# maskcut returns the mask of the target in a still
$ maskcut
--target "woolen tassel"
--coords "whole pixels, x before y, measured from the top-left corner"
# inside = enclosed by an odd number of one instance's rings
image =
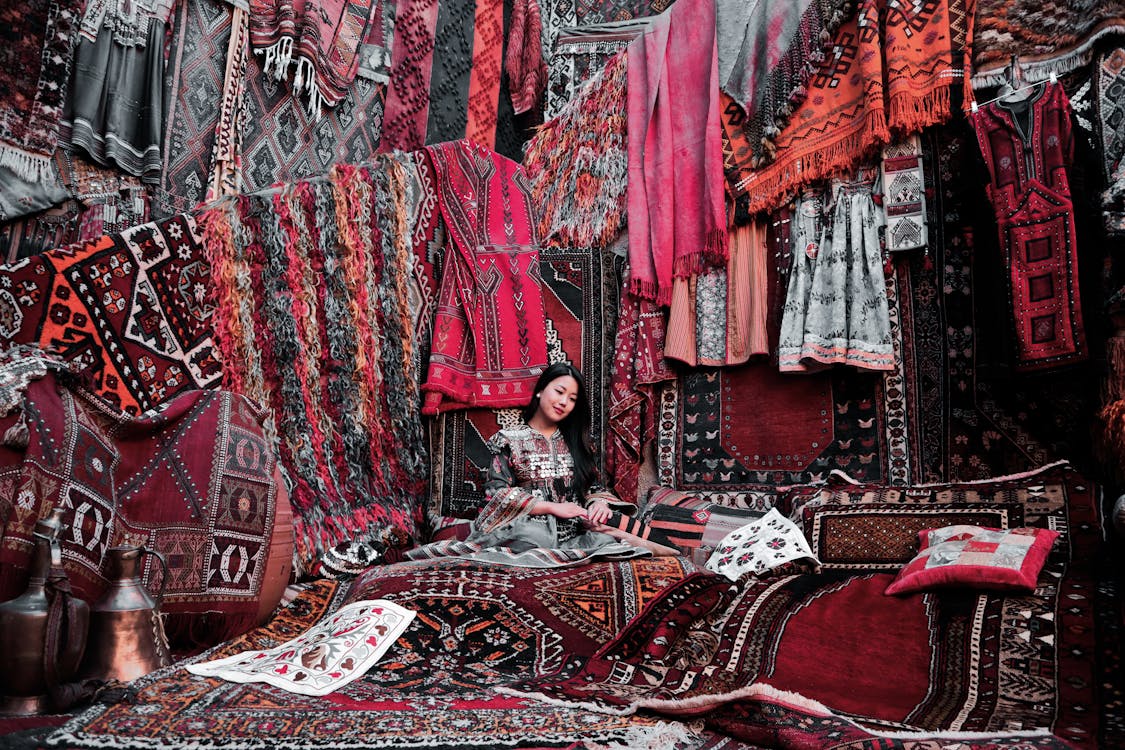
[[[1108,473],[1119,482],[1125,475],[1125,400],[1115,400],[1106,404],[1098,415],[1099,431],[1095,438],[1095,452],[1098,459],[1103,465]]]
[[[18,419],[5,432],[3,438],[3,444],[8,447],[16,449],[25,449],[29,446],[30,435],[25,412],[22,407]]]

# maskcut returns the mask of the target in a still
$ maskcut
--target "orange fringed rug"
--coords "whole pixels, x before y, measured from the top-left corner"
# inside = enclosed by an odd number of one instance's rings
[[[950,118],[950,86],[961,81],[964,52],[968,37],[968,23],[975,0],[947,0],[908,6],[877,0],[864,0],[855,18],[840,27],[829,55],[810,80],[807,95],[775,142],[766,146],[775,158],[768,165],[755,170],[752,163],[753,148],[746,135],[744,116],[738,106],[724,94],[722,119],[726,176],[734,196],[746,195],[751,213],[771,208],[810,182],[853,168],[874,149],[887,142],[895,130],[910,134]]]

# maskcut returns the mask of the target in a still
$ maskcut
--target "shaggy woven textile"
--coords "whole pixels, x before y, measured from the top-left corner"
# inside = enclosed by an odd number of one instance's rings
[[[169,568],[164,579],[154,558],[144,557],[142,574],[151,591],[163,590],[162,611],[168,636],[177,643],[212,645],[245,631],[255,624],[275,519],[274,459],[262,427],[263,412],[246,398],[225,391],[197,390],[183,393],[155,410],[136,416],[125,415],[76,384],[75,378],[52,364],[52,372],[26,384],[21,403],[0,417],[0,434],[6,435],[0,451],[0,514],[4,526],[0,544],[0,599],[6,600],[23,592],[35,547],[33,534],[36,521],[56,507],[63,507],[62,561],[76,596],[93,603],[107,587],[104,564],[107,548],[119,545],[140,545],[163,552]],[[10,388],[9,367],[4,367],[0,379]],[[25,443],[13,437],[22,427]]]
[[[1061,475],[1024,477],[1019,498],[1046,527],[1067,529],[1065,540],[1054,547],[1035,595],[1005,595],[964,588],[897,598],[883,595],[893,573],[850,576],[833,573],[741,580],[728,604],[691,613],[689,605],[705,603],[672,585],[591,660],[576,660],[555,675],[506,688],[505,692],[625,713],[642,708],[677,717],[695,717],[744,741],[768,743],[780,748],[823,747],[831,736],[832,747],[932,747],[940,739],[960,739],[978,748],[1001,748],[1017,743],[1032,748],[1100,747],[1097,687],[1090,655],[1095,643],[1092,591],[1099,540],[1094,502],[1098,489],[1072,471]],[[886,679],[889,662],[894,663],[894,680]],[[833,633],[830,643],[821,638],[826,629]],[[877,607],[856,604],[877,601]]]
[[[838,27],[856,11],[856,0],[800,0],[796,2],[744,2],[740,0],[724,0],[716,4],[719,76],[720,86],[745,113],[744,129],[753,152],[753,165],[760,166],[772,155],[766,148],[776,137],[805,97],[809,80],[824,57]]]
[[[59,126],[76,29],[82,4],[73,0],[32,0],[26,3],[8,4],[0,11],[0,65],[5,72],[0,87],[0,164],[31,183],[51,179],[51,159],[58,141]]]
[[[1125,2],[1117,0],[978,0],[972,44],[972,83],[975,88],[997,86],[1005,82],[1012,55],[1018,56],[1021,75],[1028,82],[1047,80],[1052,72],[1059,76],[1082,67],[1090,62],[1102,41],[1125,32]]]
[[[236,750],[266,748],[333,748],[345,745],[379,748],[402,748],[404,740],[419,750],[514,747],[567,747],[579,742],[631,748],[652,747],[697,750],[732,747],[718,737],[654,717],[624,717],[554,706],[497,694],[492,686],[542,673],[561,664],[571,650],[589,655],[666,585],[683,579],[690,569],[676,560],[644,560],[631,564],[597,564],[563,574],[474,565],[458,561],[378,568],[351,586],[333,588],[335,582],[318,581],[279,612],[269,625],[201,656],[200,660],[271,648],[298,635],[351,599],[381,597],[420,612],[408,630],[367,674],[337,692],[322,697],[300,696],[263,684],[238,685],[194,676],[181,667],[167,668],[139,681],[136,703],[94,707],[53,734],[48,741],[69,747],[94,748],[110,744],[123,748],[225,747]]]
[[[623,52],[612,59],[557,116],[540,127],[528,142],[523,165],[531,185],[532,201],[539,210],[538,232],[544,243],[581,247],[605,247],[617,236],[625,222],[627,183],[626,91],[627,55]]]
[[[211,286],[210,268],[204,259],[201,233],[193,217],[181,214],[161,222],[141,225],[116,234],[34,256],[0,270],[0,339],[18,343],[34,343],[86,369],[95,395],[133,415],[160,404],[183,391],[217,385],[222,373],[209,326],[213,306],[205,291]]]
[[[508,43],[504,61],[504,68],[510,83],[510,92],[514,113],[518,115],[534,109],[542,98],[546,85],[547,71],[541,41],[542,29],[541,12],[537,0],[517,0],[513,4]]]
[[[548,121],[555,119],[578,97],[579,92],[628,46],[649,25],[646,18],[595,25],[561,29],[554,41],[554,48],[550,55],[548,73],[554,87],[548,88],[543,117]]]
[[[1016,364],[1020,369],[1042,369],[1085,359],[1088,355],[1078,282],[1078,238],[1068,168],[1075,158],[1071,126],[1072,110],[1061,84],[1051,82],[1033,93],[1029,99],[1012,105],[994,101],[969,115],[992,180],[986,189],[999,231],[999,244],[1010,281],[1008,290],[1017,341]]]
[[[288,77],[291,63],[296,69],[292,84],[294,94],[307,97],[306,110],[311,118],[319,118],[322,106],[332,107],[341,100],[359,70],[361,45],[367,42],[372,29],[381,31],[386,14],[394,12],[381,0],[324,0],[320,2],[309,0],[249,0],[250,41],[255,53],[264,56],[263,72],[279,80]]]
[[[810,80],[808,94],[775,141],[776,153],[770,165],[755,170],[753,155],[755,146],[745,128],[745,118],[729,96],[723,109],[723,131],[730,150],[725,163],[732,192],[747,195],[750,213],[773,208],[801,187],[832,174],[854,168],[870,152],[888,141],[892,130],[913,133],[950,117],[950,86],[961,77],[961,56],[964,52],[966,15],[972,12],[975,0],[952,0],[906,6],[881,0],[862,0],[856,18],[843,24],[836,34],[832,52]]]
[[[546,336],[534,215],[525,176],[520,166],[488,149],[464,140],[430,146],[426,151],[435,173],[438,202],[449,236],[434,323],[434,332],[424,390],[423,414],[473,406],[502,407],[526,405],[537,377],[547,363]]]
[[[628,232],[629,236],[630,291],[640,298],[666,305],[670,302],[673,278],[700,272],[709,264],[723,264],[728,259],[719,120],[718,78],[713,0],[683,0],[656,18],[627,49]]]
[[[215,336],[223,353],[225,385],[269,407],[267,434],[274,440],[293,505],[298,571],[308,571],[314,559],[341,542],[396,529],[405,540],[416,539],[425,482],[425,453],[417,404],[421,397],[414,375],[411,321],[406,295],[409,248],[403,201],[404,178],[400,164],[386,157],[369,168],[336,166],[325,181],[293,183],[272,194],[245,195],[225,202],[202,215],[216,290]]]
[[[550,361],[569,361],[578,366],[587,382],[591,406],[591,444],[595,456],[607,455],[608,443],[613,439],[602,428],[607,410],[607,389],[594,384],[607,383],[614,364],[614,336],[616,331],[621,283],[615,271],[614,255],[610,251],[545,247],[541,249],[539,263],[547,328],[548,357]],[[474,518],[484,503],[483,488],[484,473],[492,458],[485,442],[502,427],[510,427],[520,422],[517,409],[474,409],[443,412],[430,423],[431,458],[429,515]]]

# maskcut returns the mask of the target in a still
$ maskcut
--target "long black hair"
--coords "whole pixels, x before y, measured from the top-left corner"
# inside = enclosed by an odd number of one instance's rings
[[[558,362],[547,367],[536,382],[532,397],[521,413],[525,423],[532,419],[538,408],[540,394],[549,383],[559,377],[570,376],[577,382],[577,393],[575,406],[571,412],[558,423],[574,464],[573,474],[570,491],[580,502],[585,499],[586,493],[597,473],[595,460],[588,441],[588,432],[591,420],[591,411],[585,381],[580,371],[568,362]]]

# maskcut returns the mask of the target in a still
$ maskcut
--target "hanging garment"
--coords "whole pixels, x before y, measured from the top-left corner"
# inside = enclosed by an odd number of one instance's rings
[[[1021,102],[992,101],[969,115],[992,180],[986,189],[998,224],[1000,248],[1010,284],[1008,290],[1016,332],[1018,370],[1034,370],[1086,359],[1087,350],[1080,306],[1075,221],[1066,167],[1073,159],[1070,103],[1060,83],[1046,83]]]
[[[778,352],[780,371],[805,372],[828,364],[846,364],[870,370],[889,370],[895,367],[889,315],[878,230],[882,220],[872,197],[872,181],[853,182],[834,181],[832,204],[825,207],[820,196],[807,191],[799,200],[793,224],[793,255],[788,291],[782,318]]]
[[[160,173],[164,78],[164,35],[172,3],[155,2],[91,4],[83,21],[83,31],[76,46],[73,76],[62,123],[62,132],[72,145],[85,151],[99,165],[118,168],[147,182],[158,182]],[[99,24],[96,11],[104,13]]]

